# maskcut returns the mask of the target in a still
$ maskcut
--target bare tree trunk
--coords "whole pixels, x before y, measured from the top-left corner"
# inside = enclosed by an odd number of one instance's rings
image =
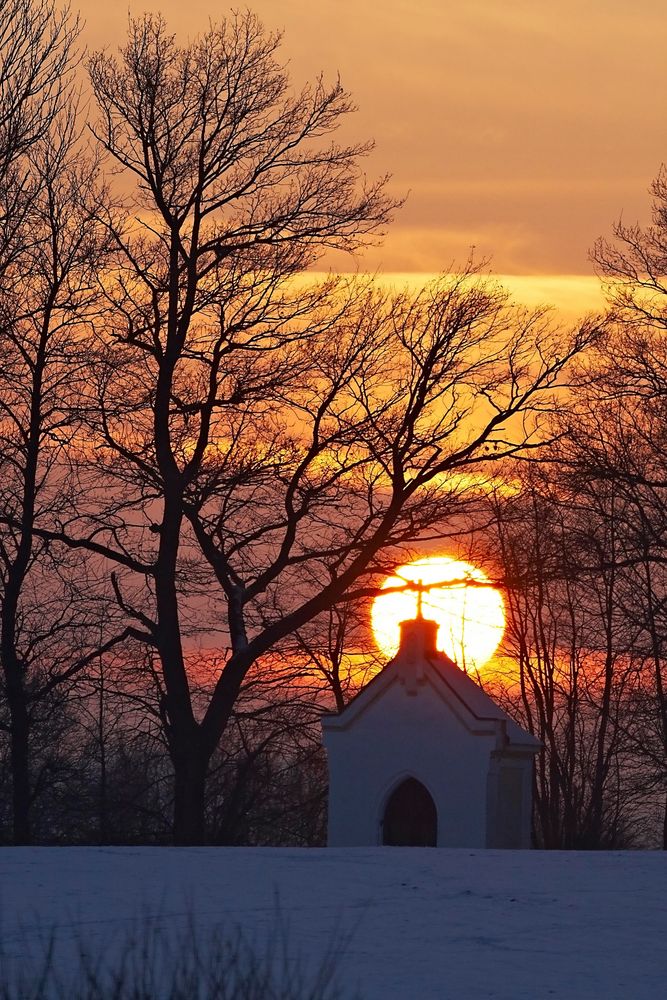
[[[30,843],[30,822],[29,818],[30,798],[29,738],[30,730],[25,670],[17,645],[17,633],[20,598],[30,563],[33,540],[32,531],[40,423],[40,408],[34,399],[41,401],[41,359],[36,367],[33,403],[28,431],[28,442],[23,482],[22,513],[19,542],[12,562],[7,560],[7,576],[3,595],[0,628],[0,657],[10,718],[10,753],[13,794],[13,839],[16,844]]]
[[[594,773],[591,791],[590,824],[589,835],[590,847],[597,848],[602,847],[605,790],[609,769],[610,757],[607,738],[610,722],[611,701],[614,667],[613,602],[614,574],[612,569],[611,577],[607,590],[606,606],[604,610],[605,618],[605,635],[606,643],[603,692],[602,702],[599,711],[597,742]]]
[[[156,621],[155,633],[166,691],[165,704],[168,742],[174,769],[174,803],[173,830],[175,843],[183,845],[203,844],[205,836],[204,808],[205,802],[205,787],[209,758],[201,749],[201,729],[194,715],[182,644],[177,585],[178,575],[177,566],[182,518],[182,500],[177,487],[172,486],[165,494],[158,555],[155,569]],[[160,442],[157,453],[164,456],[165,478],[175,478],[167,433],[156,418],[156,441]]]
[[[206,841],[205,816],[205,793],[209,762],[206,755],[191,747],[183,747],[181,752],[173,756],[174,776],[174,799],[173,832],[174,844],[182,846],[203,845]]]
[[[107,763],[107,756],[105,722],[106,692],[103,659],[100,655],[99,662],[98,721],[97,730],[100,758],[100,767],[98,797],[98,840],[100,844],[105,844],[108,838]]]
[[[19,662],[9,663],[3,654],[6,681],[5,687],[10,717],[10,743],[13,815],[12,820],[12,837],[14,845],[24,845],[31,843],[30,805],[31,801],[30,760],[29,746],[30,728],[27,700]]]
[[[651,645],[656,691],[656,705],[659,731],[665,753],[665,757],[667,761],[667,700],[664,689],[662,674],[662,648],[655,614],[658,597],[655,593],[652,576],[649,552],[647,548],[643,554],[643,568],[645,577],[647,597],[646,609],[647,613],[647,624]],[[662,849],[667,851],[667,799],[663,821]]]

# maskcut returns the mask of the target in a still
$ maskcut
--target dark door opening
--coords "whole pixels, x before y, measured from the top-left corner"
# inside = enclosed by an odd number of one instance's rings
[[[407,778],[395,789],[389,798],[385,810],[382,827],[383,833],[383,844],[390,846],[428,846],[435,847],[437,843],[437,813],[435,804],[430,794],[423,784],[414,778]]]

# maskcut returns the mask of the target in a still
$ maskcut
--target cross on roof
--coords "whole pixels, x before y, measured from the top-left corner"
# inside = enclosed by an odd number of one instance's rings
[[[425,588],[421,579],[419,579],[415,584],[417,591],[417,606],[416,619],[423,620],[423,595]]]

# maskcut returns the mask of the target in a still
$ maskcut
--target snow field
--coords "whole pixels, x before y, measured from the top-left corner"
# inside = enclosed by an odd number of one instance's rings
[[[98,950],[109,949],[124,931],[147,919],[174,935],[174,948],[185,939],[184,929],[191,919],[205,941],[207,930],[220,925],[239,928],[260,948],[275,928],[277,905],[288,932],[289,949],[316,965],[333,943],[341,950],[338,971],[344,994],[368,1000],[660,1000],[667,996],[667,856],[658,852],[579,853],[378,848],[367,849],[125,848],[7,848],[0,850],[0,930],[4,957],[22,964],[32,962],[46,931],[56,926],[62,963],[78,941]]]

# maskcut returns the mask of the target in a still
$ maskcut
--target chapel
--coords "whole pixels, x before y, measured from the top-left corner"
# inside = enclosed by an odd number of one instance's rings
[[[340,713],[325,715],[322,720],[323,739],[328,758],[329,776],[328,844],[332,847],[381,845],[483,848],[530,848],[533,760],[542,743],[514,722],[452,659],[436,648],[438,623],[424,618],[419,610],[416,618],[401,623],[399,652]]]

